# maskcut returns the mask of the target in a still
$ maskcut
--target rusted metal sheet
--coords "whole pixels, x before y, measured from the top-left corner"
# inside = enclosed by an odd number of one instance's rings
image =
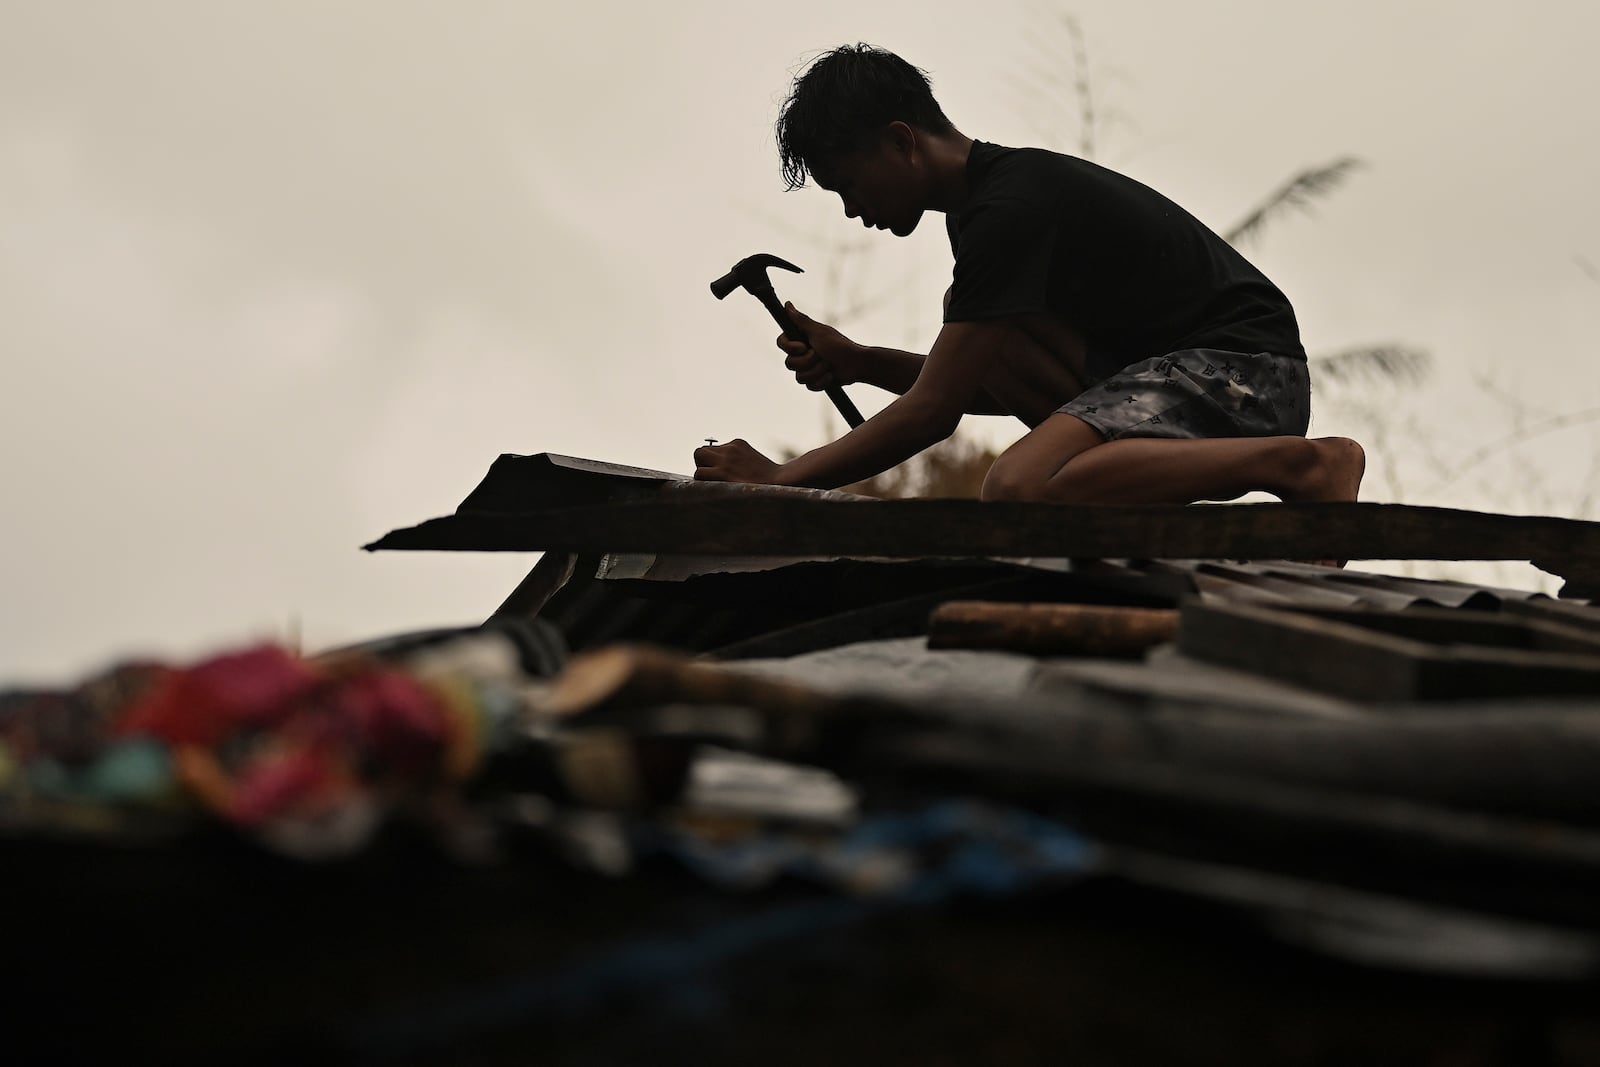
[[[1389,611],[1438,603],[1414,591],[1396,588],[1381,581],[1365,580],[1380,576],[1364,575],[1354,580],[1346,581],[1342,570],[1324,567],[1288,569],[1275,563],[1256,564],[1254,570],[1268,579],[1299,586],[1303,589],[1331,595],[1346,594],[1354,597],[1355,603],[1347,606]],[[1493,600],[1484,600],[1483,607],[1493,606]],[[1336,607],[1331,602],[1316,606]]]
[[[1363,559],[1532,559],[1534,564],[1583,577],[1600,557],[1600,524],[1568,519],[1501,515],[1442,508],[1378,504],[1269,504],[1094,508],[963,500],[830,500],[765,492],[697,495],[691,507],[669,496],[522,513],[464,512],[391,533],[366,548],[501,551],[559,550],[737,555],[859,555],[898,558],[954,556],[1110,558],[1269,559],[1288,556]]]
[[[525,577],[493,614],[490,618],[509,617],[536,617],[547,603],[571,580],[579,565],[579,557],[574,553],[545,553]]]
[[[1008,596],[1021,600],[1051,596],[1064,597],[1072,595],[1064,589],[1052,590],[1047,579],[1023,577],[998,577],[993,580],[889,600],[825,616],[780,629],[750,634],[712,650],[711,655],[718,660],[787,657],[866,642],[878,642],[891,638],[920,637],[928,632],[931,618],[948,601],[981,596],[995,599]]]
[[[1082,693],[1097,699],[1113,698],[1118,705],[1145,715],[1225,708],[1234,713],[1250,713],[1272,718],[1301,717],[1357,722],[1379,713],[1362,704],[1235,669],[1205,663],[1179,653],[1174,645],[1156,648],[1141,662],[1099,660],[1077,661],[1059,659],[1041,660],[1035,667],[1030,686],[1035,692],[1060,694],[1063,700],[1074,700]]]
[[[1492,610],[1508,599],[1520,599],[1543,595],[1526,591],[1510,591],[1449,581],[1424,580],[1346,570],[1325,574],[1320,579],[1340,587],[1353,587],[1352,591],[1365,598],[1370,589],[1400,596],[1416,604],[1433,604],[1445,607]]]
[[[1184,566],[1192,576],[1203,598],[1291,605],[1314,605],[1346,607],[1363,603],[1359,595],[1308,577],[1278,575],[1244,564],[1221,564],[1190,560]]]
[[[504,454],[497,458],[476,488],[458,505],[457,512],[517,513],[533,509],[635,499],[658,492],[666,483],[688,480],[688,476],[549,453],[533,455]]]
[[[1057,561],[1028,560],[1029,565],[1046,566],[1061,564],[1061,568],[1082,571],[1091,568],[1111,569],[1130,578],[1140,575],[1173,577],[1192,581],[1193,591],[1203,596],[1267,604],[1342,607],[1404,608],[1422,604],[1479,610],[1508,610],[1510,606],[1528,604],[1527,611],[1538,613],[1547,604],[1550,610],[1573,618],[1576,624],[1600,627],[1600,609],[1588,608],[1582,601],[1557,601],[1538,591],[1509,589],[1447,580],[1406,578],[1348,568],[1336,568],[1284,561],[1197,560],[1166,559],[1158,560]]]
[[[1582,628],[1591,631],[1600,631],[1600,607],[1572,601],[1559,601],[1541,597],[1520,601],[1506,601],[1502,607],[1511,613]]]
[[[758,495],[840,500],[870,500],[855,494],[801,488],[694,481],[692,476],[551,453],[531,455],[504,454],[497,458],[476,488],[458,505],[457,513],[515,514],[544,509],[643,499],[663,495],[690,494],[692,498]]]
[[[1460,606],[1483,606],[1483,593],[1504,597],[1504,591],[1375,575],[1349,575],[1288,563],[1264,565],[1240,562],[1241,557],[1341,555],[1351,558],[1535,558],[1583,583],[1596,577],[1595,524],[1383,505],[1313,505],[1296,515],[1288,504],[1246,520],[1249,537],[1187,561],[1173,542],[1223,542],[1253,506],[1220,508],[1069,509],[1019,505],[981,505],[973,501],[877,501],[844,493],[782,487],[696,482],[684,475],[552,453],[500,456],[453,516],[389,534],[367,549],[528,550],[551,548],[606,554],[610,572],[669,581],[703,573],[769,570],[803,560],[941,556],[991,556],[1052,569],[1069,569],[1069,557],[1175,560],[1178,567],[1204,566],[1206,560],[1226,560],[1231,568],[1257,574],[1239,596],[1263,601],[1287,592],[1291,601],[1333,601],[1328,580],[1362,585],[1368,603],[1393,595]],[[1303,542],[1306,522],[1326,515],[1337,529],[1320,536],[1371,542],[1382,527],[1407,527],[1414,539],[1442,533],[1445,545],[1388,545],[1377,551],[1324,553]],[[798,501],[888,505],[857,516],[794,510]],[[606,505],[654,502],[675,514],[667,527],[654,526],[648,508],[610,514]],[[799,529],[773,529],[770,503],[777,502],[803,524]],[[1210,572],[1194,582],[1219,595],[1228,589]],[[1294,593],[1276,580],[1323,586],[1320,592]],[[1270,542],[1268,549],[1246,552],[1245,540]],[[986,521],[994,529],[968,534],[972,524]],[[951,517],[961,529],[932,529]],[[1046,552],[1015,550],[1048,541]],[[1161,541],[1162,551],[1140,551],[1152,541]],[[1121,541],[1123,551],[1108,551],[1107,540]],[[862,541],[875,541],[877,550],[860,550]],[[794,550],[795,539],[807,541],[807,551]],[[1150,565],[1133,559],[1130,572]]]
[[[1503,649],[1600,655],[1600,634],[1554,620],[1479,611],[1463,611],[1418,605],[1402,612],[1356,610],[1302,609],[1302,613],[1331,621],[1352,623],[1378,632],[1427,642],[1445,647]]]
[[[1163,588],[1169,581],[1118,582],[1091,575],[1024,568],[994,560],[834,561],[796,561],[787,566],[751,573],[674,574],[671,579],[621,577],[596,556],[582,558],[570,581],[559,593],[537,603],[539,616],[563,628],[574,648],[589,648],[610,640],[644,641],[693,652],[712,652],[719,656],[782,655],[860,640],[925,633],[930,612],[946,600],[970,598],[1172,606],[1178,597]]]
[[[1600,694],[1600,644],[1575,628],[1559,628],[1480,613],[1419,609],[1402,612],[1318,612],[1275,610],[1253,605],[1190,603],[1183,608],[1178,645],[1185,654],[1354,699],[1382,701],[1483,698],[1564,694]]]
[[[531,455],[502,454],[479,484],[458,506],[457,514],[518,514],[532,509],[600,504],[662,496],[691,502],[709,496],[779,495],[838,500],[866,500],[854,494],[784,487],[698,482],[686,475],[551,453]],[[597,572],[592,559],[576,569],[603,579],[640,579],[658,581],[681,581],[701,574],[766,572],[810,560],[838,559],[838,556],[737,556],[607,552],[601,555]],[[538,563],[493,615],[534,615],[574,574],[578,551],[560,553],[557,561]]]

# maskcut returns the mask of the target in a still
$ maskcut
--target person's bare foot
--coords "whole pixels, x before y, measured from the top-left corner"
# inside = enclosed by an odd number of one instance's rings
[[[1282,500],[1295,502],[1356,502],[1365,467],[1365,453],[1361,445],[1352,439],[1340,437],[1309,439],[1306,443],[1312,447],[1312,461],[1299,476],[1294,487],[1280,494]]]

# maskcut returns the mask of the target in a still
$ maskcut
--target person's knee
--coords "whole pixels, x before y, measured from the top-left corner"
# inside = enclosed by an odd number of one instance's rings
[[[1092,505],[1101,502],[1089,481],[1075,477],[1070,462],[1050,478],[1028,477],[1024,472],[991,470],[980,491],[980,498],[985,501],[1000,501],[1030,503],[1050,503],[1075,506]]]
[[[1002,455],[991,467],[980,490],[980,499],[984,501],[1037,502],[1046,499],[1047,479],[1040,477],[1025,464],[1014,461],[1008,462],[1008,456]]]
[[[1093,491],[1074,464],[1086,453],[1104,443],[1100,432],[1073,416],[1058,413],[1047,420],[1002,454],[992,465],[980,490],[980,498],[986,501],[1087,503],[1086,495]]]

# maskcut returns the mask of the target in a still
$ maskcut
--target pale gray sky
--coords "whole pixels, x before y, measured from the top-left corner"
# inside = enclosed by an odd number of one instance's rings
[[[881,234],[865,245],[826,193],[782,191],[769,130],[793,67],[820,48],[868,39],[929,70],[944,108],[964,133],[1004,143],[1074,147],[1073,100],[1028,96],[1015,78],[1042,50],[1071,72],[1055,12],[1075,12],[1088,36],[1091,81],[1113,121],[1100,131],[1098,159],[1150,183],[1222,229],[1295,171],[1349,153],[1368,163],[1311,215],[1279,221],[1249,253],[1294,298],[1311,351],[1401,340],[1435,354],[1434,377],[1415,389],[1377,388],[1364,410],[1327,392],[1313,432],[1371,431],[1362,418],[1387,411],[1371,498],[1593,516],[1594,424],[1548,434],[1440,487],[1452,459],[1545,416],[1600,407],[1592,343],[1600,318],[1600,148],[1592,112],[1600,94],[1600,5],[1540,0],[1517,5],[1413,0],[1068,3],[821,0],[790,6],[690,0],[665,6],[397,0],[0,0],[0,482],[8,532],[0,565],[0,680],[64,679],[128,653],[182,656],[300,625],[308,646],[482,618],[523,574],[527,556],[363,555],[356,547],[386,530],[450,511],[499,452],[558,451],[682,471],[700,438],[745,436],[764,449],[821,444],[826,402],[793,386],[770,346],[774,330],[753,300],[713,301],[706,283],[748,252],[775,251],[809,268],[779,291],[812,312],[837,296],[830,271],[853,293],[891,293],[877,311],[842,325],[865,341],[927,345],[950,264],[937,217],[904,243]]]

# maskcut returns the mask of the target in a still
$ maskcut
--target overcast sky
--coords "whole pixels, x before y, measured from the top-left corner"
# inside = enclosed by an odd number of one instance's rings
[[[531,557],[359,553],[358,546],[392,528],[450,512],[499,453],[554,451],[681,471],[701,438],[744,436],[766,450],[821,444],[828,408],[785,376],[763,311],[750,299],[712,300],[706,284],[744,254],[770,250],[808,268],[778,291],[812,313],[873,303],[841,325],[865,342],[928,345],[950,262],[937,215],[906,241],[863,232],[821,191],[783,192],[769,131],[792,71],[817,50],[860,39],[891,48],[930,72],[948,115],[968,135],[1009,144],[1081,145],[1063,11],[1081,20],[1098,114],[1095,157],[1154,186],[1222,230],[1298,170],[1351,154],[1366,164],[1308,214],[1280,219],[1246,252],[1292,296],[1313,354],[1394,341],[1432,353],[1433,374],[1417,385],[1323,392],[1313,433],[1358,432],[1378,446],[1368,498],[1594,517],[1595,424],[1576,416],[1600,405],[1592,339],[1600,327],[1600,146],[1594,114],[1600,95],[1600,5],[1587,2],[1180,0],[959,3],[931,0],[552,5],[490,1],[0,0],[0,496],[7,508],[0,578],[0,680],[60,680],[134,652],[183,657],[236,641],[300,631],[308,647],[484,617],[519,580]],[[1522,442],[1462,471],[1476,449],[1519,434]],[[977,419],[993,441],[1017,436],[1020,425]],[[1541,420],[1567,415],[1575,425],[1541,433]],[[867,412],[882,400],[856,387]]]

